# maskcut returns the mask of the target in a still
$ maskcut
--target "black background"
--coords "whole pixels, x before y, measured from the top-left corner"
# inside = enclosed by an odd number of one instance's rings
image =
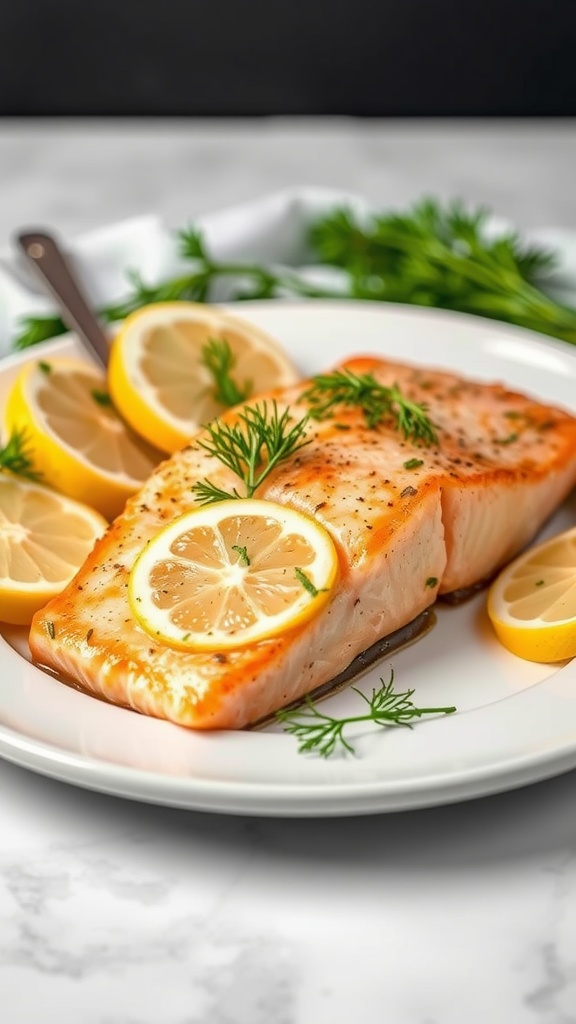
[[[345,114],[367,116],[563,116],[576,114],[576,0],[344,0],[133,0],[0,0],[0,115],[167,115],[188,116]]]

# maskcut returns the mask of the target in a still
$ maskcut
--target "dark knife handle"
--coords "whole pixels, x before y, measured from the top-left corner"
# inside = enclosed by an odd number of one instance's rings
[[[32,265],[57,302],[63,319],[67,326],[76,333],[91,353],[103,367],[107,366],[109,354],[109,343],[101,326],[89,305],[61,249],[53,236],[46,232],[33,230],[18,233],[17,241]]]

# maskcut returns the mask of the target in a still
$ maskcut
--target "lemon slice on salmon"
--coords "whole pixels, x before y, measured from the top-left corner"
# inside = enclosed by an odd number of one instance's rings
[[[576,526],[527,550],[505,568],[491,586],[488,596],[488,614],[499,640],[512,653],[529,661],[551,663],[576,657]]]
[[[214,378],[206,365],[206,347],[215,342],[225,343],[232,359],[230,373],[245,398],[294,383],[299,379],[296,369],[278,343],[258,327],[212,306],[189,302],[168,302],[147,305],[127,317],[112,343],[108,375],[110,391],[115,404],[125,419],[143,438],[170,453],[182,447],[200,427],[220,415],[227,406],[217,399]]]
[[[241,647],[296,628],[320,612],[328,600],[337,575],[338,560],[335,547],[328,532],[312,518],[285,506],[252,498],[224,501],[185,513],[162,529],[140,553],[130,573],[129,598],[132,613],[148,634],[180,649],[219,650]]]
[[[94,510],[35,483],[24,480],[3,472],[0,476],[0,620],[11,624],[26,625],[30,623],[34,613],[63,590],[76,573],[107,526],[106,520]]]
[[[41,473],[43,481],[64,494],[91,506],[110,520],[121,511],[128,497],[136,491],[162,458],[162,454],[135,434],[123,421],[112,404],[104,372],[86,362],[65,357],[27,362],[15,380],[7,399],[4,416],[7,434],[23,431],[32,454],[34,469]]]

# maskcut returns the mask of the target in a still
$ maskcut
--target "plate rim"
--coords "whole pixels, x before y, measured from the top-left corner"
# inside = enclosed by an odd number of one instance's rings
[[[565,744],[504,763],[496,772],[494,763],[460,772],[458,776],[431,777],[419,785],[365,780],[331,789],[327,784],[306,784],[305,788],[294,783],[252,783],[213,779],[178,777],[67,752],[49,742],[26,737],[0,722],[0,756],[12,763],[52,778],[95,791],[124,798],[195,810],[234,814],[255,814],[278,817],[340,816],[424,808],[486,796],[544,780],[576,767],[576,713],[573,735]],[[548,353],[555,350],[576,366],[576,353],[564,342],[503,322],[453,311],[399,304],[342,299],[328,300],[256,300],[248,302],[217,304],[239,315],[257,309],[327,313],[341,311],[344,306],[357,314],[362,307],[385,318],[390,315],[422,320],[474,326],[487,333],[511,335]],[[504,699],[474,710],[475,715],[493,709],[508,700],[518,701],[535,687],[546,693],[546,679]],[[0,362],[0,372],[16,367],[30,357],[30,349],[4,357]],[[71,334],[42,342],[34,348],[35,352],[70,346]],[[434,726],[445,720],[436,719],[418,726]],[[559,672],[566,675],[566,667]]]

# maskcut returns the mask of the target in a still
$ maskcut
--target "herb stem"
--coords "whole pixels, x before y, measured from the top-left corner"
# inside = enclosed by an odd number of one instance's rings
[[[191,262],[191,270],[155,285],[148,285],[135,273],[128,274],[133,289],[124,301],[100,309],[100,317],[108,323],[122,319],[137,308],[152,302],[184,300],[207,303],[214,294],[214,286],[221,278],[233,282],[229,299],[269,299],[285,295],[309,298],[350,298],[407,303],[454,310],[509,322],[576,344],[576,310],[555,301],[540,286],[541,272],[549,270],[554,264],[554,253],[524,245],[512,232],[489,238],[485,230],[487,210],[465,211],[459,203],[444,204],[428,198],[404,213],[387,212],[360,219],[345,209],[336,209],[312,223],[307,240],[315,255],[312,260],[322,267],[338,267],[346,283],[337,290],[311,283],[298,268],[276,268],[250,260],[216,260],[209,251],[200,232],[192,227],[176,233],[181,257]],[[13,346],[23,349],[67,330],[60,317],[25,317]]]
[[[225,491],[207,479],[196,482],[191,489],[197,501],[203,505],[227,499],[243,497],[251,498],[276,467],[310,442],[305,437],[309,416],[293,423],[289,407],[281,415],[274,400],[270,408],[266,402],[251,406],[246,406],[238,414],[238,422],[230,424],[222,420],[216,420],[206,426],[208,437],[197,442],[198,446],[216,458],[236,475],[245,487],[245,494],[241,496],[235,487],[232,491]]]
[[[304,698],[304,705],[291,709],[282,709],[276,713],[276,718],[284,727],[285,731],[295,736],[299,743],[299,753],[315,753],[326,759],[337,751],[355,754],[354,748],[344,735],[344,727],[372,721],[382,727],[411,726],[411,721],[429,715],[449,715],[456,711],[455,706],[419,708],[412,703],[413,689],[399,693],[394,690],[394,673],[392,669],[388,682],[381,681],[380,690],[373,689],[371,697],[366,697],[357,687],[351,687],[369,707],[365,714],[349,716],[338,719],[320,712],[309,695]]]
[[[437,434],[427,414],[426,406],[413,402],[404,396],[397,384],[389,387],[379,383],[371,373],[355,374],[346,368],[332,373],[314,376],[301,397],[310,404],[310,414],[312,418],[320,420],[333,416],[335,408],[342,405],[360,408],[364,413],[368,428],[373,429],[383,420],[390,420],[406,439],[430,445],[438,442]]]
[[[209,338],[201,351],[201,361],[212,377],[214,382],[214,398],[223,406],[229,408],[241,403],[248,398],[252,389],[252,383],[247,381],[242,385],[238,384],[231,374],[236,362],[229,343],[224,339]]]

